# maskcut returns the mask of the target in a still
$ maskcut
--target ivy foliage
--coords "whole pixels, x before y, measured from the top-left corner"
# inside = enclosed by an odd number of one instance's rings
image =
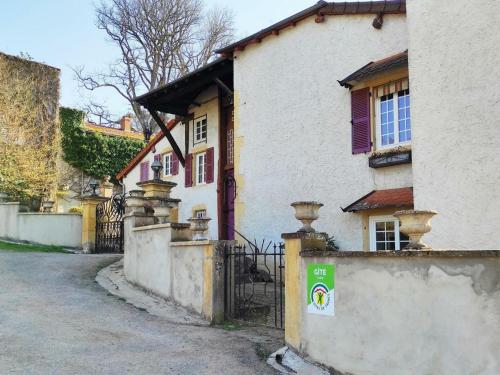
[[[116,174],[125,167],[140,150],[145,146],[145,142],[122,137],[105,135],[88,131],[84,129],[84,112],[74,109],[61,107],[60,112],[60,119],[62,135],[62,141],[63,159],[72,166],[80,170],[87,175],[99,179],[109,175],[115,183]]]

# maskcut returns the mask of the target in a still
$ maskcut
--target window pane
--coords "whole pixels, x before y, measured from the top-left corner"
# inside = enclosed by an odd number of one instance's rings
[[[411,133],[410,110],[410,97],[409,90],[403,90],[398,93],[398,120],[399,142],[406,142],[411,140]]]
[[[382,146],[388,145],[394,143],[394,113],[393,94],[384,96],[380,100],[380,137]]]
[[[396,235],[395,231],[397,226],[396,220],[388,220],[386,221],[376,221],[372,227],[371,225],[371,230],[375,229],[375,233],[371,233],[371,238],[375,237],[374,239],[376,250],[395,250],[398,244],[396,244]],[[400,238],[404,241],[404,235]]]

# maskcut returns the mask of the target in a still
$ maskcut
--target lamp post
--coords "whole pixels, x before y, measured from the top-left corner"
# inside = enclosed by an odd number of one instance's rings
[[[154,173],[154,180],[156,181],[160,181],[160,173],[162,169],[162,164],[160,160],[157,159],[152,163],[151,168]]]
[[[97,192],[96,191],[99,185],[99,184],[95,179],[91,179],[89,186],[91,187],[92,191],[92,196],[97,196]]]

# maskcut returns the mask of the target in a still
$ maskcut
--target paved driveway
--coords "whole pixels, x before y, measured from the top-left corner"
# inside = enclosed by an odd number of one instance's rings
[[[257,354],[252,343],[240,335],[220,329],[183,325],[175,325],[138,309],[110,295],[93,281],[97,270],[118,258],[109,256],[26,253],[13,253],[0,251],[0,374],[20,373],[27,374],[159,374],[269,374],[274,373]]]

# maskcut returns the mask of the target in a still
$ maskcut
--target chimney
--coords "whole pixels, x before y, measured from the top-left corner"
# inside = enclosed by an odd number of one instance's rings
[[[124,115],[120,120],[120,129],[123,131],[127,132],[131,132],[132,119],[131,118],[129,115]]]

